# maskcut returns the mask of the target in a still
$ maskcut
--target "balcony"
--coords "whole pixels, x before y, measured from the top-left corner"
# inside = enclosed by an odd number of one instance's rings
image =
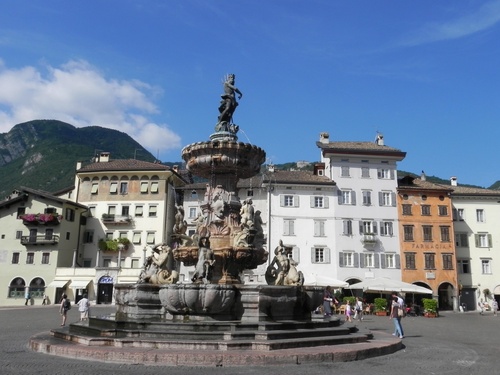
[[[361,241],[364,247],[369,250],[373,250],[376,245],[378,241],[377,236],[374,234],[370,234],[363,234],[361,238]]]
[[[58,243],[59,241],[59,236],[57,235],[52,235],[48,236],[44,235],[39,235],[41,236],[21,236],[21,237],[20,241],[22,245],[47,245],[45,244],[53,245]]]
[[[34,214],[30,214],[30,213],[21,215],[17,218],[23,220],[23,224],[28,226],[41,225],[52,226],[59,225],[63,217],[55,212],[53,213],[48,213],[40,214],[42,213]]]
[[[130,225],[133,221],[131,216],[127,215],[104,214],[103,214],[102,217],[102,222],[106,225]]]

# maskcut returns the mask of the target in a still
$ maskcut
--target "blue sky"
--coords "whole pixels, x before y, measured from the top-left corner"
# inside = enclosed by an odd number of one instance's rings
[[[223,77],[228,73],[236,73],[236,86],[244,93],[233,119],[240,127],[239,140],[257,145],[266,151],[269,162],[277,164],[298,160],[317,161],[320,153],[315,143],[323,131],[329,132],[332,141],[374,141],[377,131],[384,134],[385,144],[408,152],[399,169],[447,178],[457,176],[459,182],[488,187],[500,178],[497,147],[500,134],[500,1],[460,0],[391,1],[387,0],[102,0],[71,1],[63,0],[3,0],[0,16],[0,132],[4,133],[20,122],[43,118],[58,119],[78,126],[97,125],[123,130],[164,161],[179,161],[182,147],[190,143],[208,140],[216,124]]]

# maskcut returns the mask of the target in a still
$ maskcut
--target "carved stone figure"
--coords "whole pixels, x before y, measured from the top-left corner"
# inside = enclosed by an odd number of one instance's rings
[[[185,234],[187,229],[187,223],[184,219],[184,210],[183,206],[176,206],[175,223],[173,228],[173,232],[176,234]]]
[[[157,284],[155,285],[177,282],[178,280],[178,273],[173,268],[173,255],[171,247],[165,244],[161,244],[154,247],[151,255],[147,257],[139,278],[139,282],[144,283]]]
[[[242,206],[240,210],[241,222],[241,224],[248,227],[252,227],[253,226],[254,218],[254,207],[253,207],[251,198],[246,198],[243,202]]]
[[[265,277],[269,285],[303,285],[304,279],[302,272],[297,270],[295,266],[295,262],[288,257],[291,252],[291,248],[284,247],[282,240],[280,240],[279,245],[275,250],[275,256],[272,262],[267,268]]]
[[[221,96],[222,99],[220,103],[219,110],[220,114],[218,118],[218,126],[224,126],[227,128],[219,130],[227,131],[234,130],[229,128],[235,110],[238,105],[236,98],[236,94],[238,94],[238,99],[241,99],[242,94],[238,88],[234,86],[235,80],[235,74],[229,74],[226,79],[223,85],[224,92]]]
[[[265,241],[264,234],[262,226],[263,222],[261,215],[261,211],[257,210],[254,215],[253,222],[253,224],[255,232],[254,242],[254,246],[261,246]]]
[[[193,277],[192,281],[196,283],[210,283],[211,275],[211,271],[215,262],[214,254],[210,247],[210,242],[208,237],[201,237],[199,243],[198,258]]]

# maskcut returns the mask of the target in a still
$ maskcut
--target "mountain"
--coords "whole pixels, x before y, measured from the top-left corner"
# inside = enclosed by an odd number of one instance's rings
[[[7,133],[0,134],[0,200],[21,186],[53,192],[66,188],[74,184],[74,174],[77,161],[89,162],[98,151],[110,151],[112,159],[137,158],[146,161],[154,161],[155,157],[138,143],[125,133],[119,131],[96,126],[77,128],[70,124],[55,120],[35,120],[16,125]]]

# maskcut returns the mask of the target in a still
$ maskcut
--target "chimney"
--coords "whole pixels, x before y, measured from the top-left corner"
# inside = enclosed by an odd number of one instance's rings
[[[320,143],[327,144],[330,142],[329,139],[329,133],[327,132],[324,132],[320,133]]]
[[[110,158],[110,152],[100,152],[98,158],[98,162],[109,162]]]
[[[325,174],[325,163],[316,163],[314,166],[314,175],[320,176],[324,176]]]
[[[172,168],[174,172],[178,173],[178,165],[174,165]]]
[[[457,177],[453,176],[450,178],[451,186],[458,186],[457,179]]]
[[[273,164],[269,164],[268,167],[268,171],[272,173],[274,173],[275,169],[275,168]]]
[[[422,169],[421,175],[420,177],[421,181],[426,181],[426,176],[424,171]]]
[[[379,133],[377,133],[377,135],[375,143],[379,146],[384,146],[384,139],[383,134]]]

